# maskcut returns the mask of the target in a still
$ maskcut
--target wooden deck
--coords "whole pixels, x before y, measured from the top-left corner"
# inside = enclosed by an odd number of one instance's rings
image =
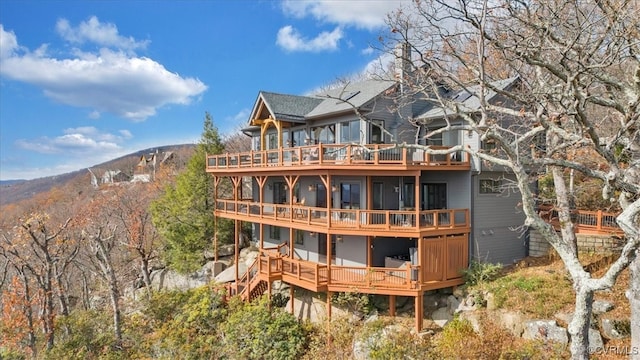
[[[271,282],[278,280],[316,292],[354,292],[389,295],[415,296],[424,291],[463,284],[461,269],[466,268],[468,261],[468,237],[464,235],[456,236],[439,237],[432,239],[424,239],[424,265],[412,265],[408,262],[397,268],[362,266],[347,266],[329,265],[287,257],[284,244],[277,247],[262,249],[259,256],[237,283],[230,286],[231,294],[248,294],[260,281]]]
[[[318,144],[316,145],[229,154],[207,155],[206,171],[213,173],[233,173],[275,171],[302,169],[371,169],[372,164],[378,170],[408,169],[415,168],[441,170],[470,170],[470,160],[468,154],[462,152],[444,153],[450,148],[443,146],[431,146],[431,149],[443,153],[435,154],[430,154],[421,149],[405,148],[399,148],[394,145],[378,144],[357,145],[351,144]]]
[[[575,232],[578,234],[601,235],[622,235],[623,232],[615,221],[618,214],[600,211],[573,210],[571,213],[571,218],[574,224]],[[541,215],[545,220],[553,225],[557,229],[559,229],[558,211],[550,206],[544,206],[539,209]]]
[[[450,209],[419,211],[389,210],[331,209],[289,204],[276,204],[255,202],[247,200],[232,200],[216,199],[215,215],[227,218],[281,226],[290,226],[312,231],[321,231],[334,230],[346,235],[359,235],[371,231],[382,235],[386,233],[403,233],[409,235],[419,232],[429,232],[433,234],[470,231],[470,218],[468,209]]]

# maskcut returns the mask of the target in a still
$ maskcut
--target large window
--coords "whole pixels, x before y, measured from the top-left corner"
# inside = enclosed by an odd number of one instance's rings
[[[280,240],[280,238],[281,228],[278,226],[274,226],[272,225],[268,228],[270,228],[269,235],[271,239],[276,240]]]
[[[291,136],[290,144],[288,144],[292,147],[305,145],[304,143],[306,136],[305,131],[303,130],[294,130],[296,131],[292,131]]]
[[[432,183],[430,184],[422,184],[422,202],[421,206],[422,210],[447,209],[447,189],[445,183]]]
[[[383,199],[384,187],[382,182],[373,182],[372,194],[373,202],[372,207],[373,205],[373,210],[380,210],[384,209]]]
[[[360,143],[360,120],[345,122],[341,123],[340,139],[340,143]]]
[[[333,124],[324,126],[314,127],[311,129],[312,141],[314,143],[332,144],[335,143],[335,125]]]
[[[341,208],[346,209],[360,209],[360,184],[354,183],[341,183]]]
[[[268,133],[267,136],[267,149],[277,149],[278,147],[278,134],[276,133]]]
[[[384,138],[384,134],[382,129],[384,128],[384,121],[382,120],[372,120],[371,123],[371,143],[376,144],[380,144],[385,142]]]
[[[285,183],[283,182],[274,182],[273,185],[273,203],[276,204],[285,204],[286,202],[286,197],[287,193]]]

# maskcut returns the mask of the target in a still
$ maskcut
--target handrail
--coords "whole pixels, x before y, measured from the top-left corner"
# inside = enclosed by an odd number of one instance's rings
[[[461,151],[453,152],[449,154],[431,154],[424,149],[398,147],[392,144],[321,144],[314,145],[245,152],[214,155],[207,155],[206,170],[227,169],[262,168],[277,166],[301,166],[326,164],[331,165],[403,165],[422,165],[426,166],[439,165],[445,165],[454,166],[459,165],[470,166],[470,160],[469,155]],[[430,146],[429,149],[439,151],[445,151],[451,148],[447,146]]]
[[[263,219],[273,219],[284,222],[304,224],[336,229],[343,228],[366,230],[413,231],[418,229],[431,230],[470,227],[469,209],[450,209],[424,210],[417,212],[413,210],[375,210],[323,208],[293,204],[277,204],[227,199],[215,199],[215,211],[219,213],[231,214]]]
[[[571,219],[574,224],[577,232],[582,230],[605,234],[620,233],[623,231],[616,222],[617,213],[605,212],[601,210],[595,211],[572,209],[570,212]],[[543,205],[539,207],[539,212],[543,219],[555,226],[559,228],[558,209],[552,206]]]

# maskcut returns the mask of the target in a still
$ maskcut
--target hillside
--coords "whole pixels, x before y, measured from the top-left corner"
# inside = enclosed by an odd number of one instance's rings
[[[56,187],[60,187],[71,182],[80,182],[85,181],[90,184],[90,175],[86,168],[77,170],[73,172],[30,180],[12,180],[0,182],[0,207],[33,197],[38,194],[46,192]],[[191,154],[196,145],[192,144],[182,144],[180,145],[171,145],[154,148],[144,149],[91,167],[92,171],[101,173],[107,170],[120,170],[131,175],[135,166],[142,155],[152,153],[157,151],[160,152],[172,151],[178,153],[184,153]]]

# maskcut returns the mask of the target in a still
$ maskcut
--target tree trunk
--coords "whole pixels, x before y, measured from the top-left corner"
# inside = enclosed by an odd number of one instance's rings
[[[640,250],[636,250],[636,256],[630,267],[630,287],[627,294],[629,300],[631,311],[631,316],[630,320],[631,326],[631,338],[630,359],[636,360],[640,360]]]
[[[589,340],[588,336],[590,325],[594,292],[589,289],[584,289],[584,286],[580,284],[575,284],[576,296],[575,311],[572,319],[569,324],[568,331],[571,338],[570,346],[571,358],[577,360],[589,358]]]
[[[147,258],[143,257],[141,259],[141,271],[143,278],[143,280],[145,284],[147,296],[150,297],[152,288],[150,275],[149,266],[149,261]]]

